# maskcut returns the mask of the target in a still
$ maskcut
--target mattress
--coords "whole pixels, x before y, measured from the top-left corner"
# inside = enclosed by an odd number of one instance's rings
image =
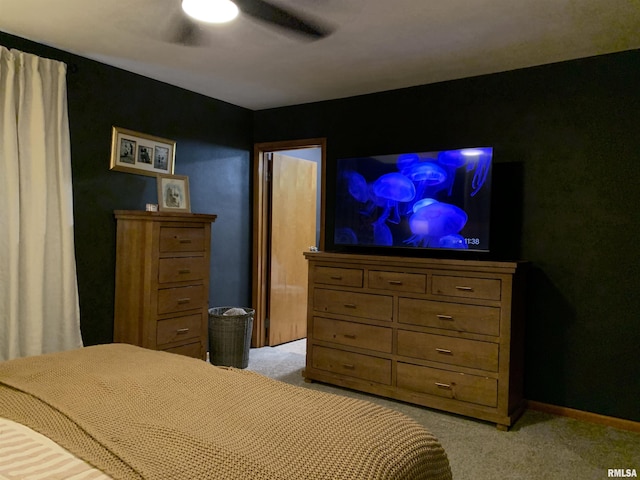
[[[210,478],[235,480],[350,479],[403,480],[423,479],[446,480],[451,478],[448,460],[440,443],[431,433],[401,413],[364,401],[294,386],[244,370],[216,367],[197,359],[120,344],[84,347],[72,351],[0,362],[0,416],[22,424],[44,435],[78,458],[116,480],[141,479],[189,480]]]

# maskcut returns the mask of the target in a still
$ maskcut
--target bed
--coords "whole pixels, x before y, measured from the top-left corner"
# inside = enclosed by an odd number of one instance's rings
[[[281,480],[300,479],[443,480],[452,478],[447,457],[438,440],[421,426],[401,413],[364,401],[290,385],[246,370],[216,367],[200,360],[123,344],[108,344],[51,354],[0,362],[0,445],[24,442],[46,443],[79,462],[77,478],[148,479],[186,480],[203,479]],[[11,469],[11,459],[29,457],[29,448],[21,455],[10,449],[11,455],[0,453],[0,478],[30,478]],[[70,474],[54,477],[65,467],[51,467],[51,475],[37,478],[70,478]],[[42,458],[51,460],[50,453],[44,453]]]

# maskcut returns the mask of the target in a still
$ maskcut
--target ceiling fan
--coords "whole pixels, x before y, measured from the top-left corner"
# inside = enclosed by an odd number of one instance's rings
[[[174,26],[170,41],[186,45],[197,45],[205,43],[203,26],[201,22],[210,23],[221,23],[232,20],[239,13],[280,29],[285,32],[293,33],[305,39],[316,40],[327,36],[333,31],[327,24],[290,8],[281,7],[269,1],[260,0],[182,0],[182,11]],[[204,8],[204,13],[195,12],[200,8]]]

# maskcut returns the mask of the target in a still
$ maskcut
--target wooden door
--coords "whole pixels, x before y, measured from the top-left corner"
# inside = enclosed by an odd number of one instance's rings
[[[298,158],[313,158],[317,166],[317,188],[312,186],[313,181],[309,181],[309,193],[313,187],[318,194],[316,218],[319,234],[313,242],[302,247],[306,250],[317,241],[320,251],[324,248],[324,205],[325,189],[324,182],[326,142],[324,138],[258,143],[254,145],[254,156],[255,160],[253,170],[254,185],[253,236],[252,293],[252,305],[255,310],[251,347],[257,348],[270,344],[268,332],[270,295],[271,235],[272,189],[272,168],[274,152]],[[274,333],[273,344],[277,342],[278,333]],[[310,214],[306,221],[314,222]],[[297,220],[296,229],[302,223]],[[275,330],[279,330],[278,326],[274,325]],[[313,154],[309,149],[316,150]],[[306,262],[302,268],[306,268]]]
[[[272,161],[270,247],[269,287],[268,300],[268,344],[273,346],[306,337],[308,267],[303,252],[316,245],[316,225],[317,163],[273,152]]]

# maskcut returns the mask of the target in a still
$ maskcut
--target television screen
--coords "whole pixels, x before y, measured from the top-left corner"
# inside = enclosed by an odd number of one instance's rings
[[[488,146],[462,149],[338,159],[337,174],[334,243],[336,247],[347,246],[392,247],[407,249],[438,249],[489,252],[491,181],[493,149]]]

